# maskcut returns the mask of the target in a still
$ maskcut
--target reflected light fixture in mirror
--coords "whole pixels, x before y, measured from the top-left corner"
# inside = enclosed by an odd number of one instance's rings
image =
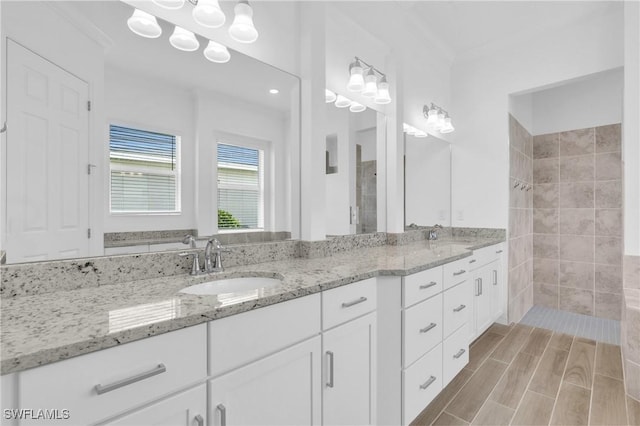
[[[226,17],[224,13],[221,9],[218,0],[198,0],[198,1],[192,12],[193,19],[199,24],[208,28],[217,28],[222,26],[226,22]]]
[[[351,106],[352,101],[344,96],[338,94],[335,102],[335,106],[339,108],[346,108]]]
[[[410,136],[413,136],[417,138],[424,138],[428,137],[428,133],[424,131],[416,128],[406,123],[403,123],[403,132]]]
[[[178,26],[176,26],[169,40],[172,46],[180,50],[190,52],[197,50],[199,47],[199,43],[193,32],[190,31]]]
[[[247,1],[239,1],[234,8],[235,18],[228,30],[230,37],[236,41],[242,43],[252,43],[258,39],[258,33],[253,22],[253,10]]]
[[[361,112],[367,109],[366,108],[366,107],[358,102],[352,101],[350,107],[349,105],[349,110],[352,112]]]
[[[227,63],[230,59],[230,54],[226,46],[223,45],[214,41],[210,40],[207,46],[204,51],[205,58],[212,62],[217,63]]]
[[[325,102],[327,103],[331,103],[335,101],[337,97],[335,93],[328,89],[325,89]]]
[[[147,38],[157,38],[162,34],[162,30],[154,16],[138,9],[135,9],[133,14],[127,21],[128,26],[131,31],[140,36]]]
[[[154,3],[163,8],[173,10],[179,9],[183,7],[185,1],[183,0],[153,0],[153,4]]]

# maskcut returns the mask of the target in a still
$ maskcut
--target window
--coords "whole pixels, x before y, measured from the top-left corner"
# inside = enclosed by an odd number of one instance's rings
[[[179,150],[180,140],[178,136],[119,126],[110,125],[110,212],[115,213],[174,213],[180,211],[179,187]]]
[[[217,191],[218,207],[218,228],[222,230],[237,229],[262,229],[264,225],[264,151],[259,149],[222,143],[218,143],[217,147],[218,169],[218,187]]]

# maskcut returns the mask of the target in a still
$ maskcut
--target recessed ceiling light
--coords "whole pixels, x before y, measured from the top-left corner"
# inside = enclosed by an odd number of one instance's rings
[[[274,94],[278,94],[279,92],[279,90],[277,89],[271,89],[270,88],[269,93]]]

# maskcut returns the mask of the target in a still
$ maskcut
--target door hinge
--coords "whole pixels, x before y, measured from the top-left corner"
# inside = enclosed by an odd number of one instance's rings
[[[91,237],[91,228],[88,228],[87,231],[87,238],[90,239]]]
[[[90,111],[91,111],[91,101],[87,101],[87,110]]]

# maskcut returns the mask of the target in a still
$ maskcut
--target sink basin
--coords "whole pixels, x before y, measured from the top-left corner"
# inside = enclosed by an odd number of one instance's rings
[[[270,288],[275,286],[281,284],[280,280],[275,278],[257,277],[244,277],[240,278],[233,278],[211,281],[186,287],[179,291],[182,293],[197,295],[212,295],[244,292],[262,289]]]

